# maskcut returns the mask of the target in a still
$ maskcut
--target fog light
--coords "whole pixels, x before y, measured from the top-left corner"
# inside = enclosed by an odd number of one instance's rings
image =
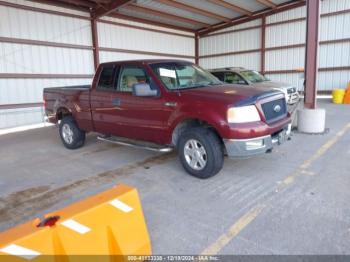
[[[247,141],[246,144],[246,149],[249,150],[253,150],[257,149],[262,148],[266,145],[264,145],[264,140],[262,139],[257,139],[259,140]]]

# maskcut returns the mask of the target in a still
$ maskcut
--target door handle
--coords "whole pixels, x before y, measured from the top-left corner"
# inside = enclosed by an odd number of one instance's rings
[[[120,106],[121,102],[122,101],[118,98],[113,98],[112,101],[112,105],[116,106]]]
[[[165,102],[165,104],[164,105],[168,107],[174,107],[178,104],[176,102],[170,101],[169,102]]]

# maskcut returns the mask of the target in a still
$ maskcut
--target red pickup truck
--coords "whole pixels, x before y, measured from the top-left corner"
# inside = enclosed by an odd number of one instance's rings
[[[271,151],[274,146],[285,141],[290,135],[290,118],[283,93],[268,88],[246,88],[238,85],[224,84],[208,72],[189,62],[174,60],[143,60],[141,61],[121,61],[101,64],[97,70],[91,86],[78,86],[51,88],[44,88],[44,98],[46,114],[50,122],[59,124],[59,133],[65,147],[71,149],[80,148],[84,144],[86,132],[96,132],[101,134],[98,138],[105,141],[145,148],[162,152],[177,149],[181,163],[187,172],[199,178],[207,178],[216,174],[222,169],[225,154],[233,158],[247,157]]]

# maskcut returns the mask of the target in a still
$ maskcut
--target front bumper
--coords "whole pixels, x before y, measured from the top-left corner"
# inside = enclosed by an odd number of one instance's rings
[[[223,139],[227,154],[231,158],[246,158],[265,153],[270,150],[275,146],[283,143],[290,137],[291,131],[291,124],[289,124],[278,132],[272,135],[270,135],[248,139]]]
[[[300,100],[300,96],[298,92],[293,93],[289,94],[288,94],[286,98],[287,98],[286,101],[287,99],[287,104],[292,105],[296,103]]]

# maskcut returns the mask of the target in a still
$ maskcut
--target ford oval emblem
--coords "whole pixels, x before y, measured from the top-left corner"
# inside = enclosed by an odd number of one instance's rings
[[[275,105],[273,109],[275,111],[273,112],[279,113],[281,110],[281,106],[279,105]]]

